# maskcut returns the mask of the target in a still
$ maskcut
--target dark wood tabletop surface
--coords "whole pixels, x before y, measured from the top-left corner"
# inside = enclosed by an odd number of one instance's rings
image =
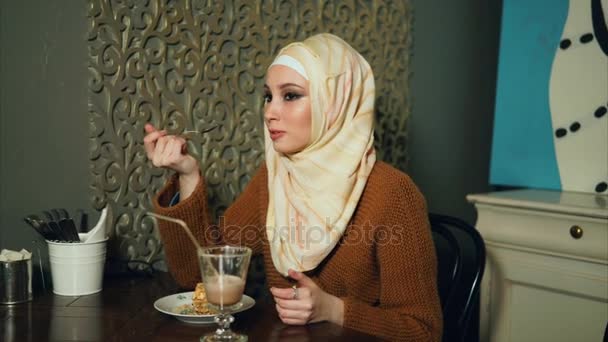
[[[51,291],[35,293],[33,301],[12,305],[0,305],[0,341],[139,341],[198,341],[201,336],[215,330],[215,325],[194,325],[181,322],[169,315],[164,314],[156,310],[153,305],[154,301],[165,296],[184,291],[179,289],[167,273],[159,273],[154,276],[116,276],[105,279],[102,292],[86,296],[70,297],[54,295]],[[234,331],[247,335],[250,341],[376,341],[374,337],[330,323],[320,323],[303,326],[288,326],[281,322],[272,304],[259,302],[254,307],[235,315],[236,320],[232,327]]]

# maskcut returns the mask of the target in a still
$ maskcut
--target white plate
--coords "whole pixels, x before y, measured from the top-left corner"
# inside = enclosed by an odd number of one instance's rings
[[[193,324],[214,324],[214,319],[215,315],[211,314],[207,315],[181,314],[174,311],[177,307],[186,304],[191,304],[192,302],[193,291],[188,292],[184,292],[171,295],[161,298],[155,301],[154,304],[155,309],[166,314],[173,316],[183,322]],[[247,295],[243,295],[242,300],[243,305],[237,310],[232,313],[240,312],[248,309],[254,306],[255,300]]]

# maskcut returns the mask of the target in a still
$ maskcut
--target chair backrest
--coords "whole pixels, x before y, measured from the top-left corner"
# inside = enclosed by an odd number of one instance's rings
[[[478,297],[482,277],[485,265],[485,245],[483,239],[475,228],[467,223],[455,217],[430,213],[429,218],[437,255],[438,273],[438,287],[444,319],[443,342],[464,341]]]

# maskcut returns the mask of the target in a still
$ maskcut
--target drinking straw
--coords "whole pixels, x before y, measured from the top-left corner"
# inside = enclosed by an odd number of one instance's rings
[[[186,232],[188,236],[196,247],[198,251],[202,249],[202,248],[196,239],[187,225],[183,220],[177,219],[162,215],[151,212],[146,212],[146,215],[150,216],[167,221],[175,223],[181,226]]]

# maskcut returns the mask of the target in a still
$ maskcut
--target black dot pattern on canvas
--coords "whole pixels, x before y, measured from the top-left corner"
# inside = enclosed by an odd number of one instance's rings
[[[558,138],[562,138],[562,137],[566,136],[567,132],[567,130],[563,128],[558,128],[555,132],[555,136]]]
[[[608,184],[605,182],[601,182],[597,184],[595,188],[595,191],[599,193],[605,192],[608,188]]]
[[[563,39],[560,43],[559,45],[562,50],[564,50],[570,47],[571,46],[571,42],[570,39]]]
[[[579,40],[581,41],[580,42],[584,44],[592,41],[594,37],[592,33],[589,33],[582,35]]]
[[[607,112],[608,111],[606,107],[602,106],[601,106],[594,112],[594,116],[597,118],[600,118],[604,116]]]
[[[608,17],[604,14],[608,14],[606,6],[602,5],[602,0],[591,0],[591,20],[593,31],[597,44],[606,56],[608,56]],[[605,5],[608,5],[606,2]]]
[[[581,127],[581,126],[579,122],[575,122],[570,125],[570,131],[574,133],[574,132],[578,131]]]

